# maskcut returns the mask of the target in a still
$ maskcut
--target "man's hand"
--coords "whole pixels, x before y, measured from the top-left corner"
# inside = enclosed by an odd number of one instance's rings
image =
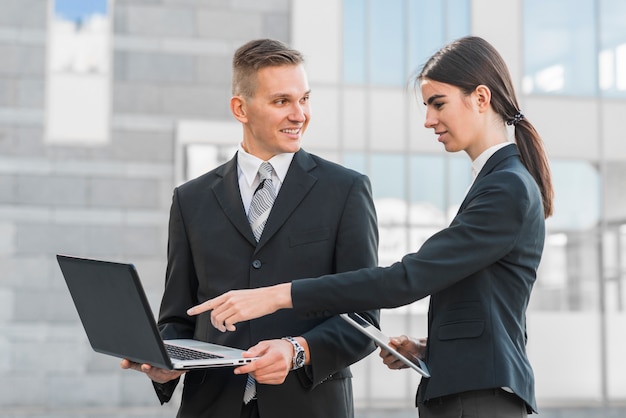
[[[148,364],[141,364],[133,362],[127,359],[123,359],[120,364],[122,369],[132,369],[144,373],[153,381],[157,383],[163,384],[175,379],[181,376],[185,371],[168,370],[155,367]]]
[[[188,315],[196,315],[211,310],[211,321],[214,327],[223,332],[228,331],[235,331],[235,325],[236,323],[261,317],[275,312],[280,309],[292,307],[291,296],[291,282],[278,285],[254,289],[234,290],[195,306],[191,308],[187,311]]]
[[[417,358],[424,360],[426,350],[427,340],[426,338],[416,339],[412,339],[404,335],[397,337],[392,337],[390,340],[390,345],[394,347],[399,352],[409,359],[413,360]],[[384,364],[386,365],[391,369],[396,369],[409,368],[404,363],[395,357],[392,353],[382,347],[379,354],[382,359]]]
[[[258,359],[243,366],[237,367],[234,372],[236,374],[244,374],[248,373],[252,375],[258,383],[278,385],[284,382],[293,364],[294,349],[292,344],[287,341],[279,339],[261,341],[249,349],[244,353],[244,357],[259,357]]]

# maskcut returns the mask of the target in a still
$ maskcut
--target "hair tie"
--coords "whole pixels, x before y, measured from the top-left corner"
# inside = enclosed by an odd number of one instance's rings
[[[520,112],[522,111],[518,111],[518,112],[513,118],[506,121],[507,125],[511,125],[516,126],[524,117],[524,115]]]

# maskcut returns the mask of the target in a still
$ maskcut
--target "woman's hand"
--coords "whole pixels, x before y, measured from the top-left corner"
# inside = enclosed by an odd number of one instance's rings
[[[273,286],[254,289],[247,289],[230,291],[222,295],[195,306],[191,308],[187,311],[188,315],[196,315],[211,310],[211,321],[214,327],[223,332],[228,331],[234,331],[236,323],[261,317],[275,312],[280,309],[292,308],[291,293],[291,283],[285,283]]]
[[[397,337],[392,337],[389,344],[399,352],[409,359],[413,360],[417,358],[424,360],[427,343],[427,338],[416,339],[412,339],[405,335]],[[397,369],[408,368],[408,366],[398,359],[389,351],[383,348],[382,347],[379,354],[382,359],[384,364],[388,366],[391,369]]]

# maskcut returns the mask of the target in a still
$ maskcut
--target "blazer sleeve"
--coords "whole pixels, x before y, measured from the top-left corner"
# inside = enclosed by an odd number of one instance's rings
[[[378,239],[377,219],[369,179],[361,174],[354,181],[347,197],[339,225],[335,249],[335,272],[344,272],[377,265]],[[352,327],[339,317],[335,316],[328,319],[303,335],[309,345],[312,365],[298,371],[301,381],[307,386],[314,387],[330,377],[335,373],[362,359],[375,349],[373,342]],[[360,311],[373,325],[379,326],[379,310]]]
[[[186,315],[186,309],[195,304],[194,296],[197,290],[197,284],[187,278],[195,277],[191,251],[185,230],[180,208],[178,189],[175,188],[170,211],[168,242],[168,265],[166,273],[165,288],[159,314],[158,326],[163,339],[193,338],[195,326],[195,318]],[[153,382],[157,396],[162,404],[170,400],[178,383],[179,378],[163,384]]]
[[[187,308],[197,303],[196,296],[198,287],[191,249],[180,207],[178,188],[175,189],[171,207],[168,234],[167,256],[168,258],[164,291],[160,309],[158,325],[163,339],[186,338],[193,338],[195,327],[195,318],[186,314]]]
[[[296,280],[292,282],[292,302],[297,313],[307,317],[327,316],[345,312],[379,308],[393,308],[406,305],[442,290],[500,260],[514,247],[529,215],[534,218],[539,204],[536,194],[531,191],[526,180],[514,173],[505,171],[485,178],[465,207],[457,215],[450,226],[430,237],[417,252],[404,256],[402,260],[388,267],[381,267],[325,276],[315,279]]]

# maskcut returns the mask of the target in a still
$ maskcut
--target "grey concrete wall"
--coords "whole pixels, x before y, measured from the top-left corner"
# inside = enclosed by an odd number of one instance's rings
[[[273,36],[289,42],[289,1],[115,0],[113,9],[112,100],[110,141],[105,145],[54,145],[45,142],[47,18],[48,0],[0,0],[0,159],[0,416],[135,416],[145,409],[147,416],[172,416],[175,405],[152,409],[159,404],[146,377],[119,369],[117,360],[93,352],[89,346],[54,257],[57,252],[136,263],[153,307],[157,309],[163,284],[168,212],[175,177],[174,148],[174,130],[177,119],[230,119],[227,102],[230,95],[230,59],[235,48],[251,38]]]

